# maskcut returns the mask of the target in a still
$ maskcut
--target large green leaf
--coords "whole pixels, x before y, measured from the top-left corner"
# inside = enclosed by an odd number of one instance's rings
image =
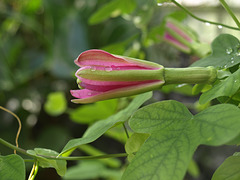
[[[0,179],[3,180],[25,180],[25,166],[24,161],[19,155],[13,154],[12,155],[4,156],[0,156]]]
[[[193,154],[199,144],[214,145],[220,145],[225,143],[232,139],[240,133],[240,111],[236,106],[227,104],[213,106],[205,110],[194,116],[192,115],[184,105],[176,101],[164,101],[146,106],[134,113],[129,123],[131,128],[138,133],[148,133],[150,136],[141,147],[123,175],[123,180],[141,179],[148,180],[150,179],[179,180],[183,179],[185,173],[191,160]]]
[[[60,176],[64,176],[66,172],[66,168],[67,162],[64,160],[60,160],[48,159],[42,156],[47,156],[56,157],[60,154],[55,151],[49,149],[39,148],[35,148],[34,150],[30,150],[26,151],[30,154],[39,156],[38,157],[37,159],[39,163],[39,165],[40,167],[45,168],[55,168],[57,172]]]
[[[205,58],[199,60],[191,65],[196,67],[199,66],[201,67],[212,66],[219,68],[228,68],[240,63],[240,44],[239,40],[235,37],[231,35],[227,34],[220,34],[212,43],[212,54],[209,56]]]
[[[240,178],[240,156],[231,156],[227,158],[215,172],[213,175],[212,180],[239,180]]]
[[[131,115],[134,112],[147,100],[152,96],[152,93],[150,92],[142,94],[139,95],[135,98],[133,100],[129,105],[128,107],[121,111],[113,115],[108,118],[97,122],[88,128],[84,134],[82,138],[73,139],[68,142],[64,148],[61,153],[62,154],[75,149],[79,146],[85,144],[87,144],[94,141],[102,135],[108,130],[117,124],[126,121]]]
[[[202,94],[199,100],[200,105],[201,104],[204,104],[213,99],[218,97],[225,96],[231,97],[233,95],[237,92],[240,87],[240,69],[234,73],[232,74],[227,78],[221,81],[213,87],[213,88]]]

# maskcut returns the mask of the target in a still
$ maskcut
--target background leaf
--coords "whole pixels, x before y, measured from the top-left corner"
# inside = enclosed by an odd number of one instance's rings
[[[89,22],[91,24],[96,24],[101,22],[111,17],[115,17],[125,13],[129,13],[133,11],[135,8],[136,4],[134,0],[113,0],[106,4],[98,10],[90,17]]]
[[[70,116],[71,120],[78,123],[88,124],[94,122],[94,121],[104,119],[108,117],[116,112],[118,101],[117,99],[112,99],[110,100],[102,101],[87,105],[80,106],[79,108],[72,110],[71,109]],[[95,113],[92,113],[93,112]]]
[[[215,172],[213,175],[212,180],[239,180],[240,178],[240,156],[231,156],[225,160]]]
[[[92,161],[81,161],[77,166],[69,168],[66,174],[63,179],[66,180],[79,180],[84,179],[82,180],[91,179],[104,178],[114,180],[120,180],[120,179],[122,172],[119,170],[112,169],[108,168],[103,164],[99,161],[95,160],[90,160]]]
[[[236,106],[227,104],[213,106],[205,110],[194,116],[192,115],[184,105],[176,101],[169,100],[171,101],[163,101],[146,106],[136,112],[129,121],[130,126],[136,133],[150,133],[151,135],[141,147],[123,175],[123,180],[138,179],[153,179],[176,180],[182,179],[186,171],[191,160],[192,156],[198,145],[202,144],[211,145],[220,145],[225,143],[237,136],[240,131],[240,111]]]
[[[4,156],[0,156],[0,179],[5,180],[25,180],[25,165],[24,161],[19,155],[13,154],[12,155]]]
[[[209,56],[205,58],[199,60],[192,64],[191,66],[196,66],[194,67],[201,66],[199,67],[213,66],[217,68],[228,68],[236,65],[240,63],[240,44],[239,40],[235,37],[229,34],[220,34],[212,43],[212,54]]]
[[[87,129],[82,138],[73,139],[68,142],[62,151],[61,154],[65,153],[68,151],[75,149],[79,146],[83,144],[87,144],[94,141],[102,135],[109,129],[114,126],[118,123],[121,123],[125,121],[130,117],[132,113],[138,109],[142,104],[152,96],[152,92],[148,92],[148,93],[141,94],[137,96],[133,100],[124,110],[122,110],[116,114],[115,114],[104,120],[99,121],[95,123]]]

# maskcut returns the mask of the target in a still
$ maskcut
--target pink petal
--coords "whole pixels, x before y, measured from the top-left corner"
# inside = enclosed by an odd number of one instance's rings
[[[184,50],[188,51],[190,49],[185,45],[183,44],[168,33],[165,33],[164,38],[164,39],[170,43],[171,43],[175,45]]]
[[[90,65],[99,66],[113,66],[111,65],[120,66],[125,66],[129,64],[127,61],[122,58],[118,57],[116,57],[107,52],[100,50],[87,50],[80,54],[79,56],[75,61],[76,64],[81,67],[84,66],[92,66]]]
[[[102,92],[98,92],[86,89],[83,89],[79,90],[70,90],[71,95],[76,98],[81,99],[89,98],[89,97],[97,95],[101,93]]]
[[[148,83],[144,84],[136,85],[129,87],[124,87],[116,89],[111,90],[106,92],[100,92],[96,94],[95,95],[80,99],[81,98],[77,99],[73,99],[72,102],[77,103],[92,103],[98,101],[115,98],[118,98],[127,96],[131,96],[137,94],[143,93],[149,91],[159,88],[164,84],[164,81],[162,81],[158,80],[160,81]],[[78,91],[79,94],[83,93],[81,91],[83,90],[71,90],[74,91]],[[80,96],[76,97],[78,98]],[[92,92],[94,91],[89,91]]]
[[[173,24],[169,22],[168,21],[166,25],[169,29],[170,28],[173,30],[178,34],[188,41],[191,42],[192,42],[192,39],[180,29],[176,26]]]
[[[84,82],[80,83],[80,86],[83,88],[95,91],[104,92],[120,88],[129,87],[142,84],[150,83],[155,82],[159,82],[159,80],[151,80],[147,81],[140,81],[126,82],[118,81],[120,82],[115,81],[111,81],[107,82],[106,81],[104,85],[99,85],[97,81],[97,83],[93,81],[92,80],[92,84],[86,83]],[[108,82],[108,86],[107,84]]]

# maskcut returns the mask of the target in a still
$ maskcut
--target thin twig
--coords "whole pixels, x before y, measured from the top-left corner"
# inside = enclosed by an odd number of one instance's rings
[[[7,112],[16,118],[18,122],[19,126],[16,136],[15,143],[16,141],[16,147],[18,147],[19,146],[18,141],[18,140],[21,130],[22,127],[20,118],[14,113],[11,111],[1,106],[0,105],[0,109],[5,110],[3,111]],[[16,149],[14,149],[14,154],[16,154]]]

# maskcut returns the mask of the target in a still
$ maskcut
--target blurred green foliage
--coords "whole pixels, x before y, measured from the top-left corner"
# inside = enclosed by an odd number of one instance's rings
[[[89,125],[99,120],[105,119],[113,115],[118,123],[123,119],[117,119],[116,113],[127,112],[122,109],[128,106],[132,99],[128,98],[100,102],[88,105],[76,105],[70,102],[71,97],[69,91],[71,89],[77,89],[74,74],[78,67],[72,61],[84,50],[95,48],[107,50],[111,53],[151,60],[166,66],[179,67],[188,66],[193,59],[162,42],[164,30],[165,17],[170,17],[182,22],[187,18],[186,14],[171,7],[169,10],[158,7],[155,1],[135,0],[14,0],[0,0],[0,105],[14,111],[21,119],[23,126],[19,140],[20,147],[31,149],[38,147],[50,149],[60,152],[70,139],[81,137]],[[83,161],[78,164],[70,163],[70,167],[63,179],[77,179],[76,175],[82,174],[83,179],[103,178],[108,179],[118,179],[122,172],[117,166],[108,165],[121,161],[114,159],[108,163],[101,161]],[[88,146],[73,153],[75,155],[99,155],[99,153],[119,153],[124,152],[123,144],[127,139],[122,125],[116,126],[107,131],[104,137]],[[15,135],[18,127],[14,118],[0,110],[0,137],[14,144]],[[161,92],[157,91],[151,102],[171,97],[178,98],[184,101],[186,96],[190,96],[191,85],[167,86]],[[48,169],[41,169],[35,179],[60,179],[56,172]],[[0,144],[0,155],[6,155],[13,152]],[[41,166],[58,167],[55,161],[50,161]],[[194,109],[196,99],[192,97],[189,107]],[[29,173],[32,163],[26,163],[26,167]],[[44,149],[37,149],[31,152],[41,151],[45,154]],[[18,161],[15,155],[12,161]],[[131,149],[135,150],[140,143]],[[40,161],[45,163],[45,158]],[[66,170],[62,166],[62,171]]]

